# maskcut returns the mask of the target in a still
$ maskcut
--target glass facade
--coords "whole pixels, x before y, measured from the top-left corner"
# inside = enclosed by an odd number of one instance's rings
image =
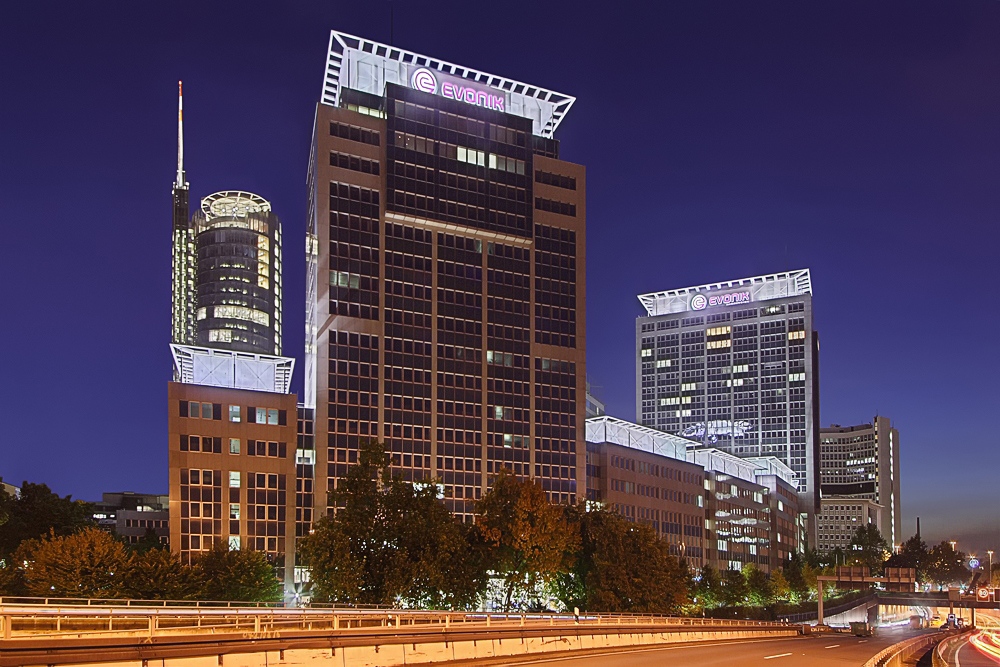
[[[281,297],[282,275],[280,222],[267,201],[253,194],[241,192],[219,192],[203,199],[201,210],[192,218],[195,252],[196,294],[195,316],[197,344],[201,346],[267,354],[281,354],[281,328],[282,318]]]

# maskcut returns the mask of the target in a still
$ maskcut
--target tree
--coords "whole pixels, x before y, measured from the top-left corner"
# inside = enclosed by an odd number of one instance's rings
[[[751,563],[743,567],[743,574],[746,580],[747,588],[747,597],[751,605],[761,607],[769,605],[773,602],[774,594],[770,579],[766,573],[755,565]]]
[[[72,500],[71,496],[61,497],[51,491],[46,485],[23,482],[19,498],[0,491],[0,514],[5,515],[7,520],[0,526],[0,560],[10,556],[23,541],[52,535],[57,536],[64,536],[93,525],[91,518],[92,506],[87,503]]]
[[[583,584],[578,588],[560,586],[559,590],[575,590],[578,597],[561,599],[566,608],[578,606],[583,609],[609,612],[676,613],[687,600],[687,570],[669,552],[669,546],[647,525],[629,522],[615,512],[601,509],[596,511],[578,512],[577,520],[571,524],[578,527],[580,548],[571,572],[558,574],[559,581],[570,578]]]
[[[741,571],[733,569],[728,569],[722,573],[722,591],[721,600],[724,606],[731,607],[741,606],[745,604],[749,594],[749,590],[746,579]]]
[[[903,543],[898,553],[891,555],[885,563],[886,567],[905,568],[915,568],[918,582],[927,582],[926,568],[929,556],[928,546],[915,534]]]
[[[774,598],[778,600],[784,601],[789,599],[791,590],[789,583],[781,569],[776,569],[770,573],[770,580]]]
[[[200,598],[208,600],[257,602],[272,602],[281,600],[283,589],[282,582],[277,579],[273,566],[262,552],[247,550],[228,550],[223,544],[217,544],[214,548],[206,553],[196,564],[197,571],[204,583]]]
[[[389,460],[382,445],[374,440],[362,444],[357,465],[352,466],[331,497],[336,511],[315,523],[313,534],[301,540],[300,552],[312,570],[314,598],[356,604],[375,604],[446,608],[468,608],[474,606],[487,583],[483,545],[474,529],[457,521],[437,497],[437,486],[433,484],[415,485],[390,475]]]
[[[143,536],[138,541],[126,545],[130,552],[137,554],[141,554],[153,550],[164,551],[168,550],[167,545],[161,541],[159,536],[153,528],[147,528]]]
[[[971,575],[965,566],[966,557],[964,553],[955,550],[949,542],[943,541],[930,549],[927,560],[926,571],[927,578],[940,588],[952,584],[965,583]]]
[[[567,554],[574,551],[575,535],[560,509],[549,503],[541,486],[532,480],[518,478],[504,468],[493,479],[492,487],[475,506],[478,516],[477,524],[488,547],[490,569],[503,578],[503,610],[509,610],[515,593],[527,593],[535,591],[539,584],[550,584],[559,573],[569,571],[571,563],[567,563]]]
[[[701,570],[696,587],[696,594],[703,608],[714,608],[721,604],[723,596],[723,583],[718,571],[714,569],[711,565],[706,564]]]
[[[805,576],[804,571],[808,565],[802,555],[798,553],[793,553],[785,567],[784,572],[786,578],[788,582],[791,595],[795,601],[799,602],[809,599],[810,588]]]
[[[132,554],[126,571],[125,584],[125,595],[131,599],[150,600],[177,600],[196,599],[204,587],[204,583],[195,568],[182,564],[177,556],[164,549],[154,548]]]
[[[882,574],[884,564],[890,554],[889,546],[875,524],[867,524],[856,529],[849,546],[850,558],[857,564],[868,568],[874,577]]]
[[[41,597],[65,597],[114,598],[123,597],[125,592],[125,580],[129,564],[129,556],[124,546],[105,531],[92,527],[70,535],[58,536],[53,533],[48,538],[27,544],[28,552],[23,554],[28,563],[24,570],[25,587],[30,594]]]

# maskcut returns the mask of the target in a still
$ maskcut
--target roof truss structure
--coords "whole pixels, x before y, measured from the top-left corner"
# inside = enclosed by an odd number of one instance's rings
[[[408,64],[423,67],[466,79],[513,94],[536,98],[550,103],[554,106],[553,115],[541,129],[540,136],[551,138],[564,117],[577,98],[549,90],[465,67],[338,31],[331,31],[321,102],[331,106],[339,106],[341,87],[341,75],[344,63],[344,53],[348,48]]]

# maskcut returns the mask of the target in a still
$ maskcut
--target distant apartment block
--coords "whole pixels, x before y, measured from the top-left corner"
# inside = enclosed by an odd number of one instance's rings
[[[877,416],[869,423],[851,426],[832,425],[820,430],[821,466],[821,486],[824,499],[831,498],[868,501],[878,507],[879,519],[877,523],[883,536],[890,545],[900,545],[905,538],[902,532],[902,516],[900,492],[900,443],[898,430],[892,426],[889,417]],[[830,547],[820,539],[819,548]]]

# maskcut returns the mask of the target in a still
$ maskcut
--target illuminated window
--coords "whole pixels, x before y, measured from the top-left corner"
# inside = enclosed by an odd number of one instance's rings
[[[662,368],[671,366],[671,360],[667,359],[663,359],[665,360],[659,360],[655,363],[657,368]]]
[[[229,471],[229,488],[240,488],[241,484],[241,473],[238,471]]]
[[[240,536],[230,536],[228,540],[229,550],[232,551],[236,550],[240,550],[241,546],[240,541]]]
[[[229,507],[230,509],[230,520],[240,520],[240,507],[239,503],[231,503]]]
[[[267,424],[267,408],[256,408],[256,415],[255,423],[262,424]]]
[[[218,329],[209,330],[209,342],[232,342],[232,334],[231,330],[225,329],[220,330]]]
[[[236,438],[230,438],[229,443],[230,441],[230,454],[239,454],[241,447],[241,443],[240,439]]]
[[[642,349],[641,352],[641,357],[645,358],[646,357],[651,357],[653,353],[653,349]]]
[[[237,423],[241,421],[241,410],[240,406],[236,405],[229,405],[229,418],[231,422]]]
[[[204,307],[202,307],[197,309],[197,320],[201,320],[206,319],[207,315],[207,309]]]
[[[279,425],[278,413],[278,409],[267,409],[267,423],[270,425]]]

